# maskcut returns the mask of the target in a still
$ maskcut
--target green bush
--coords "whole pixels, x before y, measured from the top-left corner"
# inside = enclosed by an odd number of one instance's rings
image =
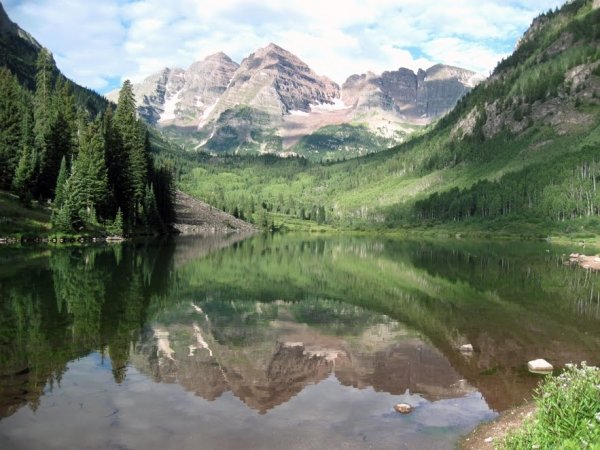
[[[600,449],[600,371],[599,367],[587,366],[584,361],[580,367],[569,365],[562,374],[556,377],[548,376],[536,392],[535,400],[537,408],[535,415],[518,430],[508,435],[500,448],[513,450],[528,449]]]

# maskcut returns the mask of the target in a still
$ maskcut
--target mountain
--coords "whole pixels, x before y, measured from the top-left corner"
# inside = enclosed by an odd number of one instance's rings
[[[313,212],[324,206],[328,223],[335,226],[383,228],[434,226],[457,233],[472,229],[544,236],[559,232],[591,237],[600,232],[600,191],[597,187],[600,176],[600,166],[597,150],[600,144],[600,1],[578,0],[566,3],[561,9],[541,14],[519,41],[512,55],[500,62],[490,77],[476,86],[460,99],[455,107],[424,132],[404,143],[387,151],[337,164],[303,164],[293,161],[208,159],[183,179],[186,189],[201,198],[218,200],[227,199],[228,207],[261,204],[279,221],[297,226],[297,219],[314,221],[320,218]],[[385,85],[384,78],[370,75],[352,77],[342,88],[342,100],[351,93],[357,105],[381,102],[387,97],[401,99],[408,105],[403,111],[414,117],[429,111],[419,100],[419,92],[436,93],[437,82],[419,91],[419,77],[405,71],[397,71],[396,78],[406,80],[401,89],[379,93],[375,87]],[[444,72],[434,67],[430,72],[432,81]],[[323,140],[333,140],[338,132],[323,134]],[[444,103],[430,103],[432,114]],[[212,187],[216,184],[223,187],[217,198]]]
[[[226,89],[239,65],[231,60],[228,56],[219,52],[193,64],[186,70],[165,68],[159,72],[148,77],[141,83],[134,85],[134,91],[140,116],[148,123],[154,125],[174,125],[184,127],[197,127],[202,118],[209,114],[217,101]],[[108,93],[107,98],[116,103],[118,99],[118,91]]]
[[[233,77],[229,86],[217,104],[209,120],[219,116],[228,109],[234,108],[240,105],[251,107],[278,118],[294,111],[309,112],[312,104],[333,104],[335,98],[339,97],[339,86],[325,77],[321,77],[314,72],[301,60],[297,56],[272,43],[267,46],[251,54],[243,60]]]
[[[385,148],[402,141],[410,133],[449,111],[460,98],[483,78],[468,70],[440,65],[415,73],[405,68],[377,75],[371,73],[350,76],[341,88],[329,79],[317,74],[297,56],[272,43],[249,55],[239,66],[221,52],[194,64],[187,70],[166,68],[134,86],[139,114],[149,123],[168,128],[164,131],[175,139],[205,150],[212,153],[233,152],[300,154],[307,156],[339,155],[342,148],[345,156],[354,156]],[[111,93],[107,96],[115,102],[117,94]]]
[[[365,74],[350,76],[342,86],[340,99],[336,99],[335,107],[315,108],[308,114],[284,117],[284,146],[293,146],[293,152],[306,156],[360,156],[371,152],[375,149],[385,149],[401,142],[410,134],[450,111],[459,99],[483,80],[482,76],[466,69],[443,65],[435,65],[425,71],[420,70],[416,73],[404,67],[394,71],[387,71],[380,75],[369,72]],[[297,130],[307,133],[303,136]]]
[[[392,112],[396,115],[410,121],[428,120],[441,116],[453,108],[457,100],[482,81],[483,77],[471,71],[455,67],[438,64],[424,71],[420,69],[415,73],[409,69],[401,68],[396,71],[386,72],[378,76],[370,72],[362,75],[353,75],[347,79],[342,88],[343,92],[342,100],[349,105],[354,105],[355,114],[365,113],[374,108]]]
[[[21,28],[11,20],[0,2],[0,67],[6,67],[14,74],[22,85],[31,90],[35,89],[36,60],[42,48],[41,44],[29,33]],[[105,110],[108,104],[105,98],[93,91],[77,84],[66,78],[65,82],[73,93],[76,103],[95,115],[99,112]],[[53,69],[55,76],[63,76],[55,66]]]
[[[22,83],[32,87],[35,73],[35,61],[39,52],[42,47],[31,35],[21,28],[9,18],[0,2],[0,66],[4,66],[8,68],[16,75]]]

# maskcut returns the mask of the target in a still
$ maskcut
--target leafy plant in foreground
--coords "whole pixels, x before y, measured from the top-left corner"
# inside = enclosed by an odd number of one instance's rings
[[[548,377],[537,390],[535,399],[537,410],[532,420],[526,423],[516,432],[509,434],[500,448],[515,450],[529,449],[600,449],[600,367],[588,366],[583,362],[580,367],[569,365],[562,374],[556,377]]]

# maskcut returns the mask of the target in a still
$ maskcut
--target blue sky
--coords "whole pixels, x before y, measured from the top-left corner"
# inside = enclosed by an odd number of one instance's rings
[[[3,4],[11,18],[53,52],[59,68],[69,77],[81,84],[104,93],[116,88],[126,77],[136,82],[166,66],[187,68],[191,63],[221,50],[238,62],[254,50],[273,42],[296,54],[317,72],[341,83],[351,74],[372,71],[376,73],[401,67],[426,68],[438,62],[468,68],[487,75],[500,59],[512,51],[517,41],[538,13],[561,5],[563,1],[547,0],[516,1],[510,0],[454,0],[450,2],[413,0],[149,0],[4,0]]]

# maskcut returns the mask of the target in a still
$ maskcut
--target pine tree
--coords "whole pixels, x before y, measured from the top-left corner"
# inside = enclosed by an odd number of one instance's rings
[[[25,113],[22,121],[20,150],[19,159],[12,182],[13,189],[17,194],[22,203],[28,204],[36,196],[37,192],[36,186],[39,167],[39,157],[34,143],[33,132],[33,117],[31,111]]]
[[[79,229],[83,227],[84,222],[84,218],[86,214],[86,207],[89,206],[87,202],[86,184],[85,167],[85,163],[80,152],[77,158],[72,165],[71,174],[65,184],[64,191],[65,198],[61,209],[65,209],[65,213],[69,218],[72,229]]]
[[[60,209],[62,207],[66,197],[65,189],[67,180],[69,174],[67,169],[66,158],[63,156],[60,167],[55,190],[55,195],[53,203],[53,207],[56,209]]]
[[[26,103],[27,99],[16,78],[12,75],[8,69],[0,68],[0,188],[6,189],[10,188],[12,181],[19,159],[19,154],[23,117],[23,110],[27,107]]]
[[[65,133],[70,139],[69,148],[64,151],[68,157],[74,156],[68,152],[76,152],[78,144],[78,134],[77,121],[78,117],[77,110],[75,106],[75,100],[72,91],[71,84],[61,75],[57,84],[56,91],[55,101],[57,104],[56,108],[63,114],[66,126]]]
[[[117,107],[115,113],[115,120],[118,126],[131,126],[135,124],[136,110],[135,97],[133,91],[133,86],[129,80],[125,80],[119,93],[119,97]]]
[[[113,234],[114,235],[120,236],[124,235],[124,221],[122,212],[120,208],[117,211],[117,212],[116,216],[113,222],[108,228],[109,233]]]
[[[102,131],[105,144],[105,159],[107,168],[111,209],[113,215],[117,209],[126,210],[130,196],[127,184],[128,176],[128,169],[126,155],[124,154],[122,142],[120,135],[114,124],[114,117],[113,110],[109,107],[105,112],[102,119]]]
[[[151,185],[147,185],[144,193],[143,206],[143,214],[144,224],[149,228],[156,230],[162,230],[163,226],[159,214],[153,187]]]
[[[161,221],[166,224],[171,224],[175,222],[175,211],[174,207],[175,203],[175,190],[172,172],[170,167],[166,166],[156,168],[153,172],[153,184],[159,216],[161,217]]]
[[[141,159],[136,157],[141,153],[139,148],[142,144],[139,139],[139,130],[136,118],[135,100],[131,83],[126,79],[121,89],[114,119],[114,127],[117,132],[121,146],[118,150],[120,154],[118,164],[120,173],[117,186],[115,186],[115,195],[123,199],[119,203],[128,222],[135,222],[142,198],[145,182],[139,182],[139,178],[134,173],[134,165],[137,170],[141,165]],[[134,186],[134,180],[138,182]],[[137,156],[132,156],[135,152]]]
[[[67,233],[73,231],[72,219],[71,214],[72,211],[67,202],[66,202],[59,208],[53,210],[51,218],[51,222],[53,230]]]
[[[131,183],[134,199],[136,203],[142,203],[148,177],[148,163],[149,145],[147,137],[147,131],[144,125],[140,122],[136,122],[136,130],[131,143],[128,143],[129,151],[129,159],[131,170]]]
[[[73,164],[72,173],[65,185],[66,197],[73,223],[81,225],[85,222],[90,222],[95,216],[97,211],[105,212],[106,208],[106,202],[109,192],[107,172],[104,154],[104,141],[99,122],[95,122],[86,127],[81,134],[81,147]]]
[[[105,157],[105,145],[103,136],[101,132],[101,125],[99,121],[89,125],[84,142],[80,150],[80,154],[78,159],[82,159],[82,175],[85,179],[86,206],[95,208],[100,211],[104,211],[109,197],[109,188],[107,171]]]
[[[34,147],[28,144],[21,149],[21,155],[12,181],[13,189],[17,194],[21,202],[27,205],[30,203],[34,195],[35,180],[36,180],[35,174],[38,163],[37,154]]]
[[[45,198],[51,198],[51,189],[54,185],[56,173],[58,169],[60,158],[56,158],[49,146],[52,116],[53,114],[52,101],[55,63],[50,52],[44,48],[39,53],[36,65],[36,88],[33,101],[34,127],[34,137],[35,147],[39,157],[39,166],[38,187],[39,195]]]

